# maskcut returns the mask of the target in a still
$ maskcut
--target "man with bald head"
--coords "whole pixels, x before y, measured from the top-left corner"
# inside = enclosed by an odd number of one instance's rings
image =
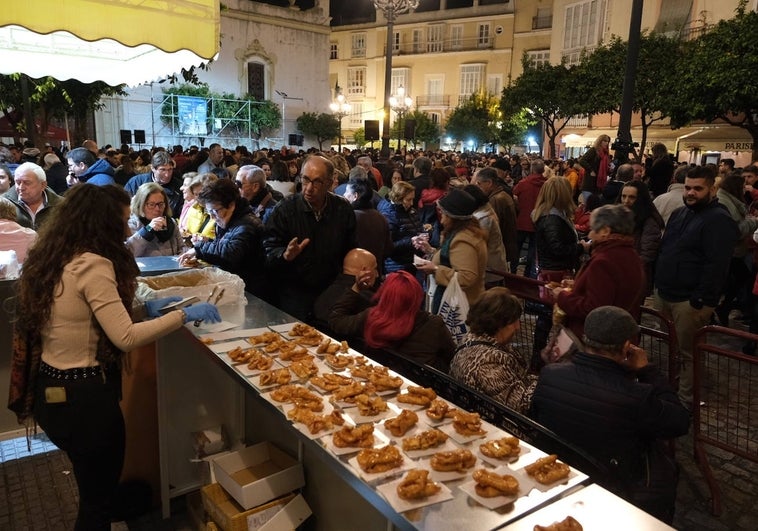
[[[317,325],[326,326],[331,309],[335,301],[347,290],[352,289],[354,285],[358,285],[363,289],[359,292],[362,296],[366,296],[365,307],[370,307],[370,298],[373,294],[378,283],[379,274],[377,260],[370,251],[360,248],[351,249],[344,257],[342,273],[335,280],[317,299],[314,305],[314,313]]]
[[[304,160],[300,177],[303,190],[286,198],[276,206],[267,221],[263,245],[266,257],[266,264],[276,292],[273,303],[286,312],[303,321],[310,321],[313,317],[313,305],[316,299],[334,280],[342,269],[343,260],[348,251],[356,247],[356,218],[352,208],[346,200],[329,191],[334,175],[334,166],[330,160],[320,155],[310,155]]]

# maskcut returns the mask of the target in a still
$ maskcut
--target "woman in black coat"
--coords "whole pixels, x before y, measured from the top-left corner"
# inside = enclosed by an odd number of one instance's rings
[[[423,228],[413,207],[415,192],[414,186],[407,182],[401,181],[394,184],[387,198],[379,203],[377,210],[387,219],[394,248],[390,256],[385,259],[384,266],[387,273],[403,269],[408,270],[413,263],[413,258],[415,250],[411,239],[423,232]]]

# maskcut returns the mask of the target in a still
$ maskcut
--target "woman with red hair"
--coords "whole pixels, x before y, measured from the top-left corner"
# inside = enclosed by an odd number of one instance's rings
[[[391,349],[419,363],[426,364],[446,372],[456,348],[454,341],[443,321],[439,316],[430,314],[421,308],[424,296],[422,288],[414,276],[405,271],[398,271],[388,275],[373,298],[371,307],[365,310],[365,299],[360,293],[361,289],[368,287],[368,283],[357,274],[355,284],[333,305],[329,320],[329,326],[337,334],[347,336],[362,336],[367,346],[380,349]]]

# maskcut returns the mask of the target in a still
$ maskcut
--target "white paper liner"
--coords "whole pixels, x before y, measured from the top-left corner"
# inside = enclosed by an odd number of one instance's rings
[[[503,466],[492,471],[497,474],[514,476],[519,482],[519,490],[517,494],[512,496],[496,496],[491,498],[479,496],[475,490],[476,481],[472,479],[458,486],[458,488],[480,504],[489,509],[493,510],[513,502],[520,497],[526,496],[531,491],[531,487],[523,483],[520,475],[516,473],[508,467]],[[474,468],[471,472],[473,475]]]
[[[263,371],[259,369],[249,369],[247,363],[237,363],[233,365],[236,370],[248,378],[252,377],[256,377],[260,375]],[[272,357],[273,363],[269,370],[278,369],[283,367],[278,361],[277,359]]]
[[[252,348],[251,344],[243,339],[238,339],[236,340],[228,341],[206,345],[209,349],[217,354],[227,353],[233,350],[238,347],[244,350]],[[232,361],[230,357],[231,363],[239,363],[241,362]]]
[[[328,449],[334,454],[338,456],[356,453],[362,449],[361,447],[350,447],[340,448],[334,445],[333,440],[333,434],[330,436],[322,439],[327,449]],[[379,448],[390,443],[390,441],[382,434],[375,429],[373,433],[374,437],[374,443],[373,448]]]
[[[530,448],[520,443],[520,454],[517,456],[511,457],[504,459],[498,459],[487,456],[482,453],[479,446],[486,441],[481,441],[473,444],[474,448],[474,454],[484,462],[493,466],[494,467],[498,467],[510,463],[514,463],[524,455],[530,452]],[[487,441],[493,439],[487,437]]]
[[[531,476],[528,475],[524,467],[521,467],[512,471],[512,475],[516,476],[519,480],[523,484],[524,488],[528,488],[527,493],[534,489],[536,489],[542,492],[546,492],[558,486],[565,485],[573,478],[577,477],[577,475],[573,468],[571,468],[567,477],[549,484],[543,484],[539,482]]]
[[[302,433],[307,437],[313,440],[322,438],[329,435],[342,428],[344,426],[336,425],[329,429],[320,431],[314,434],[310,430],[305,424],[293,421],[292,423],[293,427]],[[332,412],[334,408],[331,404],[324,402],[324,411],[314,413],[318,415],[327,415]],[[294,404],[285,404],[281,407],[286,417],[289,410],[295,407]],[[345,425],[352,425],[351,419],[343,414]]]
[[[289,371],[290,375],[290,381],[284,384],[280,384],[276,383],[270,385],[262,386],[260,383],[260,373],[257,375],[250,378],[249,380],[255,389],[262,393],[270,391],[276,388],[284,385],[295,384],[300,383],[297,377]],[[275,364],[271,370],[277,370],[285,367],[281,367]]]
[[[445,424],[438,427],[439,430],[449,435],[451,439],[460,444],[465,445],[482,438],[486,437],[488,432],[487,427],[483,421],[482,426],[483,433],[474,435],[463,435],[457,432],[452,424]]]
[[[360,414],[357,407],[348,409],[345,413],[345,416],[349,416],[355,424],[377,423],[377,425],[385,419],[395,415],[393,411],[388,408],[387,410],[381,412],[376,415],[370,416]],[[375,432],[377,427],[375,426]]]
[[[431,418],[426,414],[427,408],[424,408],[424,411],[419,413],[419,418],[420,422],[423,422],[432,427],[439,427],[439,426],[451,423],[453,421],[452,417],[444,417],[440,420],[435,420]],[[456,410],[461,409],[445,399],[440,399],[447,403],[450,407]]]
[[[289,402],[281,402],[276,400],[272,397],[272,393],[273,389],[268,391],[260,393],[260,396],[267,401],[279,408],[282,409],[284,405],[291,403]],[[326,401],[323,401],[325,407],[326,409]],[[310,391],[310,389],[306,388],[307,389]]]
[[[385,480],[399,475],[410,469],[415,467],[414,463],[407,458],[403,456],[403,462],[400,466],[384,472],[376,473],[370,473],[363,471],[357,460],[357,454],[348,460],[348,462],[352,467],[358,476],[369,484],[376,484]]]
[[[472,466],[462,471],[440,471],[434,470],[431,466],[431,461],[432,456],[426,457],[418,462],[418,467],[428,469],[430,476],[434,481],[444,482],[457,480],[462,478],[469,477],[474,470],[478,467],[481,467],[481,463],[478,458]]]
[[[234,329],[223,332],[202,334],[200,339],[211,339],[215,342],[221,342],[233,339],[242,339],[247,340],[248,337],[261,334],[271,330],[267,328],[243,329]]]
[[[447,501],[453,499],[453,495],[449,488],[440,482],[441,489],[438,493],[432,496],[415,500],[405,500],[400,498],[397,494],[397,487],[403,478],[399,478],[388,483],[377,486],[377,490],[397,512],[401,513],[407,511],[430,505]]]
[[[459,448],[448,438],[445,442],[436,447],[417,450],[403,450],[405,454],[412,459],[417,459],[433,455],[435,453],[442,451],[451,451]],[[402,438],[398,443],[401,449],[403,449],[402,442]],[[406,437],[410,436],[408,433]],[[424,429],[419,431],[425,431]],[[412,434],[416,435],[417,433]]]

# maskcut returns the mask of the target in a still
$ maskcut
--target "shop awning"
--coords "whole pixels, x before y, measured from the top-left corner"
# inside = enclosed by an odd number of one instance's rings
[[[112,85],[124,83],[132,86],[164,77],[214,58],[219,48],[220,11],[219,0],[68,0],[57,2],[46,0],[25,0],[4,3],[0,13],[0,74],[21,72],[35,78],[49,76],[64,80],[73,78],[86,83],[100,80]]]
[[[720,126],[704,126],[696,129],[690,133],[678,136],[678,151],[703,151],[726,152],[734,152],[753,151],[753,140],[751,135],[743,128],[735,126],[724,125]]]

